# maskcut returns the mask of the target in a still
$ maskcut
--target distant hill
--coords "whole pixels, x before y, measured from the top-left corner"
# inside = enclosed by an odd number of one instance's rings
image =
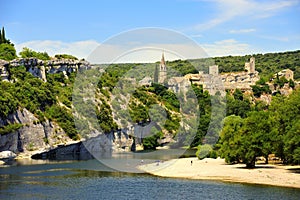
[[[294,71],[294,80],[300,80],[300,50],[295,51],[291,51],[275,53],[257,54],[241,56],[230,56],[199,59],[187,60],[179,60],[168,62],[167,61],[167,65],[173,67],[178,70],[183,74],[192,73],[197,73],[197,69],[196,71],[195,68],[208,72],[208,66],[215,64],[219,66],[219,73],[228,72],[243,71],[245,62],[248,62],[251,56],[255,57],[256,66],[256,70],[260,73],[260,77],[261,76],[268,79],[272,77],[272,75],[284,69],[289,69]]]

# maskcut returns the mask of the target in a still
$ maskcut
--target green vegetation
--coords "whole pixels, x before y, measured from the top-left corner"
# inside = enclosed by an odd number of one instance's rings
[[[18,56],[16,56],[16,51],[13,45],[12,44],[2,43],[4,44],[0,44],[0,59],[6,60],[9,61],[14,59]]]
[[[50,56],[45,52],[37,52],[30,49],[26,47],[24,47],[22,51],[19,53],[22,58],[32,58],[32,57],[42,60],[50,60]]]
[[[191,60],[190,59],[190,63],[196,68],[203,71],[207,73],[208,71],[207,66],[215,63],[215,64],[219,66],[219,73],[227,72],[244,71],[244,66],[245,62],[248,62],[251,56],[255,56],[255,66],[256,70],[260,73],[260,76],[268,80],[275,74],[280,71],[284,69],[289,69],[294,71],[294,77],[296,80],[300,80],[300,50],[295,51],[291,51],[276,53],[257,54],[241,56],[232,56],[218,57],[207,59],[208,58]],[[187,61],[176,60],[178,61],[173,61],[168,65],[176,65],[178,66],[182,64]],[[192,68],[185,70],[185,66],[180,72],[184,74],[189,73]]]
[[[196,156],[200,159],[202,159],[208,157],[209,153],[213,151],[212,146],[207,144],[203,145],[199,145],[197,148]]]
[[[56,54],[54,57],[58,59],[69,59],[78,60],[78,58],[74,57],[76,56],[65,54]]]
[[[0,59],[6,60],[9,61],[15,59],[17,57],[16,52],[16,51],[13,44],[6,38],[5,33],[4,27],[2,27],[2,30],[0,32]]]
[[[24,125],[16,123],[14,124],[9,124],[3,127],[0,127],[0,135],[2,135],[14,132],[16,131]]]
[[[243,162],[249,167],[255,167],[255,158],[259,156],[265,157],[267,163],[269,154],[274,154],[282,159],[284,163],[300,164],[300,149],[299,145],[300,143],[299,126],[300,108],[299,104],[300,100],[300,89],[294,91],[289,97],[278,96],[274,97],[268,110],[252,111],[248,112],[245,118],[236,115],[232,115],[225,118],[224,126],[220,136],[220,140],[218,145],[221,156],[224,157],[226,161],[230,163],[239,162]]]
[[[253,100],[253,96],[257,97],[264,93],[270,94],[270,89],[266,82],[272,78],[276,89],[281,89],[287,82],[291,88],[295,88],[296,83],[283,77],[272,77],[281,70],[289,68],[294,71],[295,79],[300,80],[300,51],[279,53],[261,54],[254,55],[256,59],[256,69],[260,72],[261,78],[252,88],[254,96],[242,94],[242,90],[228,91],[225,98],[217,94],[212,96],[199,85],[192,85],[190,90],[185,95],[181,94],[176,95],[170,90],[162,85],[158,84],[158,64],[116,64],[102,67],[106,69],[99,79],[91,70],[86,72],[88,76],[96,79],[95,83],[97,87],[95,97],[95,102],[89,99],[81,102],[72,96],[76,73],[68,73],[68,80],[63,73],[47,74],[47,82],[42,81],[29,73],[24,66],[14,67],[7,67],[10,81],[0,81],[0,116],[3,120],[19,109],[26,108],[38,118],[37,124],[47,119],[57,122],[70,138],[76,139],[80,137],[72,115],[72,109],[75,103],[83,106],[75,109],[80,113],[87,111],[85,116],[87,120],[92,121],[93,116],[105,134],[127,126],[129,122],[137,123],[143,126],[153,122],[162,128],[152,127],[149,136],[142,139],[143,149],[154,149],[160,145],[159,141],[167,135],[176,139],[179,146],[186,146],[199,149],[196,154],[198,158],[223,156],[228,163],[243,162],[248,167],[254,167],[256,157],[261,156],[265,157],[267,163],[270,154],[274,154],[285,163],[300,164],[300,158],[300,104],[300,89],[295,89],[291,96],[285,97],[278,94],[273,96],[271,104]],[[249,60],[250,55],[245,56],[236,56],[218,57],[214,59],[199,59],[188,61],[179,60],[167,62],[168,70],[168,76],[183,75],[190,73],[198,73],[198,69],[207,72],[207,65],[218,64],[220,72],[244,71],[244,63]],[[16,58],[15,48],[5,36],[4,27],[0,32],[0,59],[9,60]],[[36,52],[25,47],[20,54],[23,58],[35,57],[44,60],[51,59],[47,53]],[[21,128],[23,124],[7,124],[0,128],[0,134],[5,134],[13,132]],[[156,80],[149,86],[134,87],[134,82],[142,79],[147,74]],[[84,92],[88,91],[89,79],[85,79],[78,83],[78,97]],[[194,94],[200,111],[194,119],[185,117],[195,109],[192,103]],[[57,58],[78,59],[71,55],[63,54],[54,56]],[[221,122],[224,118],[221,105],[226,105],[226,116],[223,129]],[[79,126],[85,128],[90,125],[82,120]],[[189,102],[181,106],[179,100],[184,98]],[[181,119],[190,128],[180,127]],[[128,108],[121,107],[120,102],[128,104]],[[217,145],[213,146],[220,135]],[[123,127],[118,127],[117,120]],[[86,133],[80,132],[81,136]]]
[[[28,73],[25,67],[21,66],[19,67],[9,67],[8,70],[12,80],[17,80],[13,82],[0,81],[0,118],[6,118],[10,114],[14,112],[19,108],[25,108],[36,115],[40,122],[44,121],[46,116],[49,119],[57,122],[71,138],[76,139],[78,138],[77,132],[75,128],[71,111],[63,107],[58,105],[58,101],[63,102],[67,104],[71,104],[72,86],[72,75],[70,79],[63,79],[63,82],[60,82],[61,78],[61,74],[48,74],[47,76],[48,82],[44,82]],[[5,131],[9,128],[4,127]]]
[[[2,30],[0,32],[0,44],[11,44],[10,40],[6,38],[5,33],[4,27],[2,27]]]

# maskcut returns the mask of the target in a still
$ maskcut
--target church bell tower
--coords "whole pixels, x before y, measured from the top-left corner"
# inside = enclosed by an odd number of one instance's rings
[[[159,68],[159,74],[158,83],[163,84],[165,81],[167,77],[167,71],[164,55],[164,53],[162,53],[162,56]]]

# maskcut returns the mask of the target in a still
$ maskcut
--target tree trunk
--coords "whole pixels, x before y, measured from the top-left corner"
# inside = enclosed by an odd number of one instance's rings
[[[246,163],[246,168],[255,168],[255,159]]]
[[[266,159],[265,164],[268,164],[268,156],[266,156],[265,159],[265,161]]]

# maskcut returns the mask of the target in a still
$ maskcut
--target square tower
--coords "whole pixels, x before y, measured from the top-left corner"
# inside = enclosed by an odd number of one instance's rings
[[[213,76],[218,76],[218,65],[211,65],[213,66],[209,66],[209,74]]]
[[[158,83],[163,84],[167,78],[167,70],[165,61],[164,56],[164,54],[162,54],[162,56],[159,68],[159,72]]]

